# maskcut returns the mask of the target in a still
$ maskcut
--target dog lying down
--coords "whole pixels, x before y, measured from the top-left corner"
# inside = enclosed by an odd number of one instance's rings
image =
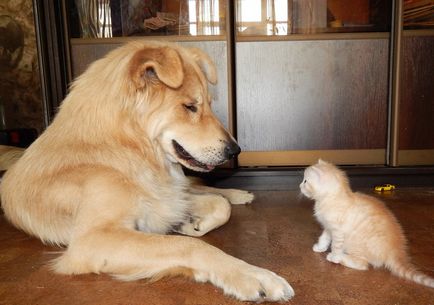
[[[230,204],[244,204],[253,201],[253,195],[244,191],[232,189],[219,189],[191,184],[183,173],[181,165],[192,170],[207,172],[241,152],[239,146],[212,113],[207,83],[216,84],[216,69],[209,57],[200,50],[161,42],[140,42],[136,41],[117,49],[91,65],[85,73],[76,80],[53,122],[3,177],[1,193],[2,206],[9,221],[17,227],[47,243],[67,246],[66,251],[54,261],[52,267],[56,272],[65,274],[98,273],[109,273],[122,280],[130,280],[184,274],[199,282],[210,282],[237,299],[253,301],[270,301],[287,300],[294,295],[293,289],[283,278],[270,271],[249,264],[231,256],[193,236],[201,236],[227,222],[231,211]],[[183,235],[164,235],[174,231]]]

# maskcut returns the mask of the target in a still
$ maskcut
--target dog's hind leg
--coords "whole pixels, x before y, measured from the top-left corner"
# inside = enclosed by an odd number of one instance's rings
[[[191,213],[190,221],[181,225],[177,231],[179,233],[191,236],[201,236],[218,227],[224,224],[229,220],[231,212],[231,207],[227,199],[220,195],[208,194],[190,194],[191,204],[190,214]]]

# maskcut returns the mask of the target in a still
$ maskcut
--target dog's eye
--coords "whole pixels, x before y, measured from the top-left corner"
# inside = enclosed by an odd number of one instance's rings
[[[189,111],[194,113],[198,111],[196,110],[198,110],[196,105],[193,105],[185,104],[183,105],[185,109]]]

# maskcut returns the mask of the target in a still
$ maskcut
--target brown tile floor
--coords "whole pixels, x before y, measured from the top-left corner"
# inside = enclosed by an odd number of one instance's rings
[[[384,270],[356,271],[326,262],[324,254],[318,254],[311,251],[311,247],[320,232],[319,227],[312,216],[312,202],[299,197],[297,192],[256,192],[257,198],[251,206],[234,206],[231,220],[223,227],[207,235],[204,239],[229,253],[256,265],[271,269],[287,279],[295,290],[297,296],[287,304],[326,305],[354,305],[358,304],[405,305],[427,305],[434,304],[434,290],[396,278]],[[181,278],[165,279],[151,284],[145,281],[127,282],[119,282],[105,275],[96,275],[64,276],[53,274],[46,265],[59,249],[43,245],[38,241],[13,228],[0,215],[0,304],[35,304],[39,305],[84,304],[124,305],[131,304],[173,305],[192,304],[243,304],[226,297],[219,290],[208,284],[197,284]],[[400,189],[390,194],[380,195],[397,216],[407,234],[413,262],[429,275],[434,276],[434,189]]]

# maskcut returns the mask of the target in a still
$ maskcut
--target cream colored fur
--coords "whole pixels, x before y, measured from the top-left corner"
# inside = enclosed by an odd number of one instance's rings
[[[22,155],[24,153],[24,149],[16,147],[0,145],[0,171],[4,171],[11,167]]]
[[[209,171],[240,151],[238,146],[211,111],[207,82],[216,83],[216,69],[208,56],[198,49],[189,49],[163,42],[136,42],[125,45],[92,64],[89,68],[73,85],[52,124],[26,151],[22,158],[5,173],[1,188],[2,205],[7,218],[16,226],[48,243],[68,246],[66,250],[52,265],[56,272],[68,274],[91,273],[108,273],[124,280],[143,278],[155,279],[167,275],[186,274],[201,282],[208,281],[223,289],[225,293],[241,300],[262,301],[286,300],[294,295],[292,288],[283,278],[270,271],[247,264],[196,238],[165,234],[173,231],[192,236],[200,236],[226,223],[231,213],[230,203],[243,204],[253,201],[253,195],[244,191],[232,189],[222,190],[190,184],[182,172],[181,165],[197,171]]]
[[[396,275],[430,287],[434,287],[434,279],[423,274],[415,269],[410,263],[406,250],[406,241],[401,227],[395,217],[380,200],[364,194],[352,192],[346,175],[333,164],[320,160],[316,164],[307,168],[304,173],[304,179],[300,186],[301,192],[309,198],[315,200],[314,212],[317,219],[324,229],[318,241],[313,247],[314,252],[326,252],[331,245],[331,251],[327,256],[327,260],[352,268],[362,270],[368,269],[369,264],[375,267],[384,266]]]

